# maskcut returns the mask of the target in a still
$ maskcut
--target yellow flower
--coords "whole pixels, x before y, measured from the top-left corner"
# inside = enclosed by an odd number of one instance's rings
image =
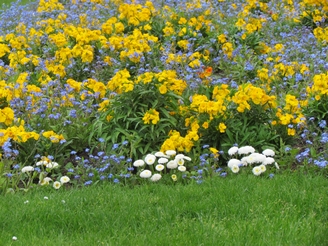
[[[159,116],[159,112],[154,109],[149,109],[151,110],[148,110],[145,114],[143,118],[144,124],[155,124],[153,125],[157,124],[160,119]]]
[[[227,127],[226,126],[224,123],[220,123],[218,127],[218,128],[220,132],[220,133],[224,133]]]
[[[177,181],[177,175],[173,174],[171,177],[173,181]]]
[[[290,128],[289,127],[287,131],[288,135],[293,136],[294,136],[296,132],[295,129]]]

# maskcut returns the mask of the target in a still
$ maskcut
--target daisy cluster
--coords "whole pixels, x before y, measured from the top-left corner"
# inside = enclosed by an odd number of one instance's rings
[[[134,161],[133,166],[143,168],[139,171],[139,175],[141,178],[148,179],[155,182],[161,179],[163,175],[170,174],[171,178],[174,182],[178,180],[177,170],[184,175],[178,175],[182,178],[187,178],[190,173],[187,169],[186,165],[186,161],[191,161],[191,158],[183,154],[177,154],[175,150],[168,150],[164,153],[159,151],[153,154],[147,154],[144,159],[141,159]],[[147,165],[147,169],[143,167]]]
[[[229,156],[235,158],[231,158],[228,162],[227,165],[233,173],[237,173],[240,171],[240,167],[253,166],[252,171],[254,175],[259,176],[267,170],[267,165],[274,165],[279,170],[279,166],[273,157],[275,156],[275,152],[271,149],[266,149],[261,153],[256,152],[252,146],[241,146],[243,147],[232,146],[228,151]]]

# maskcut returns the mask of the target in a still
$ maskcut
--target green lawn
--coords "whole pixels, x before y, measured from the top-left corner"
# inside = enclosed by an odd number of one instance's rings
[[[246,175],[208,180],[202,184],[168,186],[155,183],[131,188],[106,184],[75,190],[55,190],[51,187],[35,190],[25,194],[8,195],[0,201],[0,218],[1,224],[0,245],[50,245],[194,245],[328,245],[327,233],[328,207],[328,180],[321,176],[306,176],[298,174],[281,174],[271,179]],[[17,237],[18,241],[12,242],[13,236]]]
[[[1,10],[3,4],[8,5],[8,7],[11,3],[16,2],[18,1],[16,0],[1,0],[0,7]],[[31,2],[35,2],[36,1],[24,0],[19,1],[22,3],[20,4],[26,4]]]

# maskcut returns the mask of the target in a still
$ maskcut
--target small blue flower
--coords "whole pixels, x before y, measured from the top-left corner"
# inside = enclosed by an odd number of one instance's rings
[[[219,175],[222,177],[226,177],[227,175],[227,173],[225,172],[223,172]]]
[[[321,128],[325,128],[327,124],[325,120],[321,120],[319,123],[319,127]]]
[[[91,185],[92,184],[92,180],[88,180],[90,181],[87,181],[83,184],[86,186]]]
[[[115,183],[119,183],[120,182],[119,179],[117,179],[117,178],[112,181]]]
[[[271,172],[269,175],[269,178],[273,178],[274,176],[273,172],[272,174]]]

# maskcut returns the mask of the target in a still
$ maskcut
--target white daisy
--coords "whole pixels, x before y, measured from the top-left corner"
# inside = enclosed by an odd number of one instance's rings
[[[255,149],[251,146],[243,146],[238,149],[238,154],[243,155],[250,154],[255,152]]]
[[[62,184],[67,183],[71,180],[70,179],[68,176],[62,176],[60,179],[60,181]]]
[[[259,166],[255,166],[252,170],[253,174],[257,176],[259,176],[262,172],[261,173],[261,168]]]
[[[166,166],[167,166],[168,169],[174,169],[178,167],[178,163],[174,160],[172,160],[168,162]]]
[[[161,174],[155,173],[157,174],[153,174],[150,179],[151,181],[155,182],[161,179],[162,178]]]
[[[138,167],[140,167],[144,165],[145,163],[143,160],[139,159],[140,160],[136,160],[133,164],[133,166]]]
[[[159,165],[156,165],[155,169],[158,171],[162,171],[165,167],[165,166],[161,164],[157,164]]]
[[[23,167],[21,171],[24,172],[22,173],[34,171],[34,167],[30,166],[26,166],[24,167]]]
[[[238,165],[233,165],[231,168],[232,172],[234,173],[238,173],[240,169]]]
[[[231,169],[234,165],[240,166],[238,165],[242,164],[240,160],[236,159],[230,159],[228,162],[227,166]]]
[[[176,151],[174,150],[167,150],[165,153],[166,155],[171,156],[176,155]]]
[[[261,153],[266,156],[271,156],[271,157],[275,155],[275,152],[273,150],[269,149],[266,149]]]
[[[231,156],[237,153],[238,151],[238,147],[234,146],[232,147],[228,150],[228,154]]]
[[[152,176],[152,172],[149,170],[144,170],[140,173],[140,177],[143,178],[150,178]]]
[[[154,164],[155,160],[156,162],[156,156],[152,154],[147,154],[145,158],[145,160],[144,160],[147,165],[151,165]]]
[[[178,170],[182,172],[185,172],[186,171],[186,167],[182,165],[178,167]]]
[[[266,157],[265,161],[262,163],[265,165],[269,165],[274,163],[275,162],[274,158],[270,157]]]

